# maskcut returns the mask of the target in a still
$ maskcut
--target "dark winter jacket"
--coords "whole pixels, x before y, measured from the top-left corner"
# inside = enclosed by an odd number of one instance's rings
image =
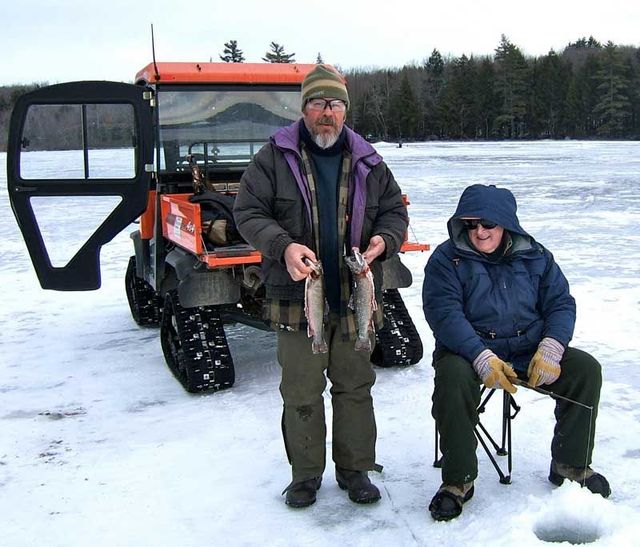
[[[299,121],[278,131],[258,153],[242,177],[240,190],[235,202],[234,213],[238,229],[244,239],[263,254],[262,271],[268,298],[303,300],[304,281],[294,282],[287,271],[283,258],[285,248],[292,242],[303,244],[316,252],[312,231],[309,188],[303,170],[300,150]],[[351,153],[350,214],[347,241],[364,251],[373,235],[379,234],[385,239],[386,251],[380,260],[394,256],[400,249],[408,223],[407,213],[398,185],[381,157],[367,141],[345,126],[346,146]],[[381,269],[375,260],[372,268],[377,279],[377,284],[381,286]]]
[[[437,247],[426,265],[423,289],[423,310],[436,339],[436,350],[443,348],[460,355],[471,362],[487,347],[517,369],[525,370],[541,339],[546,336],[554,338],[566,346],[572,338],[575,322],[575,302],[569,291],[568,282],[548,250],[538,243],[522,229],[517,218],[515,198],[509,190],[479,184],[468,187],[462,194],[456,212],[448,222],[449,239]],[[511,244],[504,256],[496,261],[477,251],[469,243],[461,217],[479,217],[496,223],[505,229],[505,236],[511,238]]]

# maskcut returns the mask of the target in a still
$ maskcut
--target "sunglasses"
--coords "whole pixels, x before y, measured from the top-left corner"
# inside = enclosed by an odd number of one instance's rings
[[[473,230],[477,229],[479,225],[483,228],[488,230],[496,228],[497,224],[493,222],[483,219],[464,219],[463,224],[466,229]]]

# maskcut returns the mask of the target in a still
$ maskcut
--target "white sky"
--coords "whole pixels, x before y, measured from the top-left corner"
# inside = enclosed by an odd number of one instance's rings
[[[423,0],[378,3],[370,0],[350,0],[346,2],[322,2],[246,0],[189,2],[162,0],[143,2],[131,0],[29,0],[14,1],[2,0],[0,11],[0,84],[43,82],[52,83],[87,79],[132,81],[136,72],[151,60],[150,24],[154,24],[157,61],[208,61],[211,56],[217,61],[225,42],[236,39],[248,62],[260,62],[272,40],[282,44],[288,53],[295,52],[297,62],[315,62],[318,51],[326,62],[340,65],[344,69],[355,67],[398,67],[413,61],[421,62],[435,47],[445,55],[492,54],[503,33],[527,55],[543,55],[552,48],[559,50],[580,37],[592,35],[603,43],[610,40],[618,44],[640,46],[640,3],[636,0],[609,0],[605,3],[591,0],[540,0],[534,3],[522,3],[512,0],[447,0],[435,3]]]

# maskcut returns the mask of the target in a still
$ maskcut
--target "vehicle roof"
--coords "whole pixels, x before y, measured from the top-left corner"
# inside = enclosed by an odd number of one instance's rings
[[[285,63],[227,63],[159,62],[149,64],[137,73],[135,81],[139,83],[159,84],[166,83],[235,83],[258,84],[300,84],[307,73],[317,65],[313,64]]]

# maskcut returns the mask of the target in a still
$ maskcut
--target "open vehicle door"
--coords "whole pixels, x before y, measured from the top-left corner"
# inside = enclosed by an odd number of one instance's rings
[[[145,210],[153,172],[153,141],[152,92],[142,86],[103,81],[66,83],[38,89],[19,98],[12,113],[7,152],[7,177],[9,198],[41,285],[44,289],[67,290],[91,290],[101,287],[99,250]],[[101,223],[94,229],[82,225],[85,208],[99,208]],[[61,249],[69,255],[57,260],[56,254]],[[79,240],[77,248],[69,245],[69,238]]]

